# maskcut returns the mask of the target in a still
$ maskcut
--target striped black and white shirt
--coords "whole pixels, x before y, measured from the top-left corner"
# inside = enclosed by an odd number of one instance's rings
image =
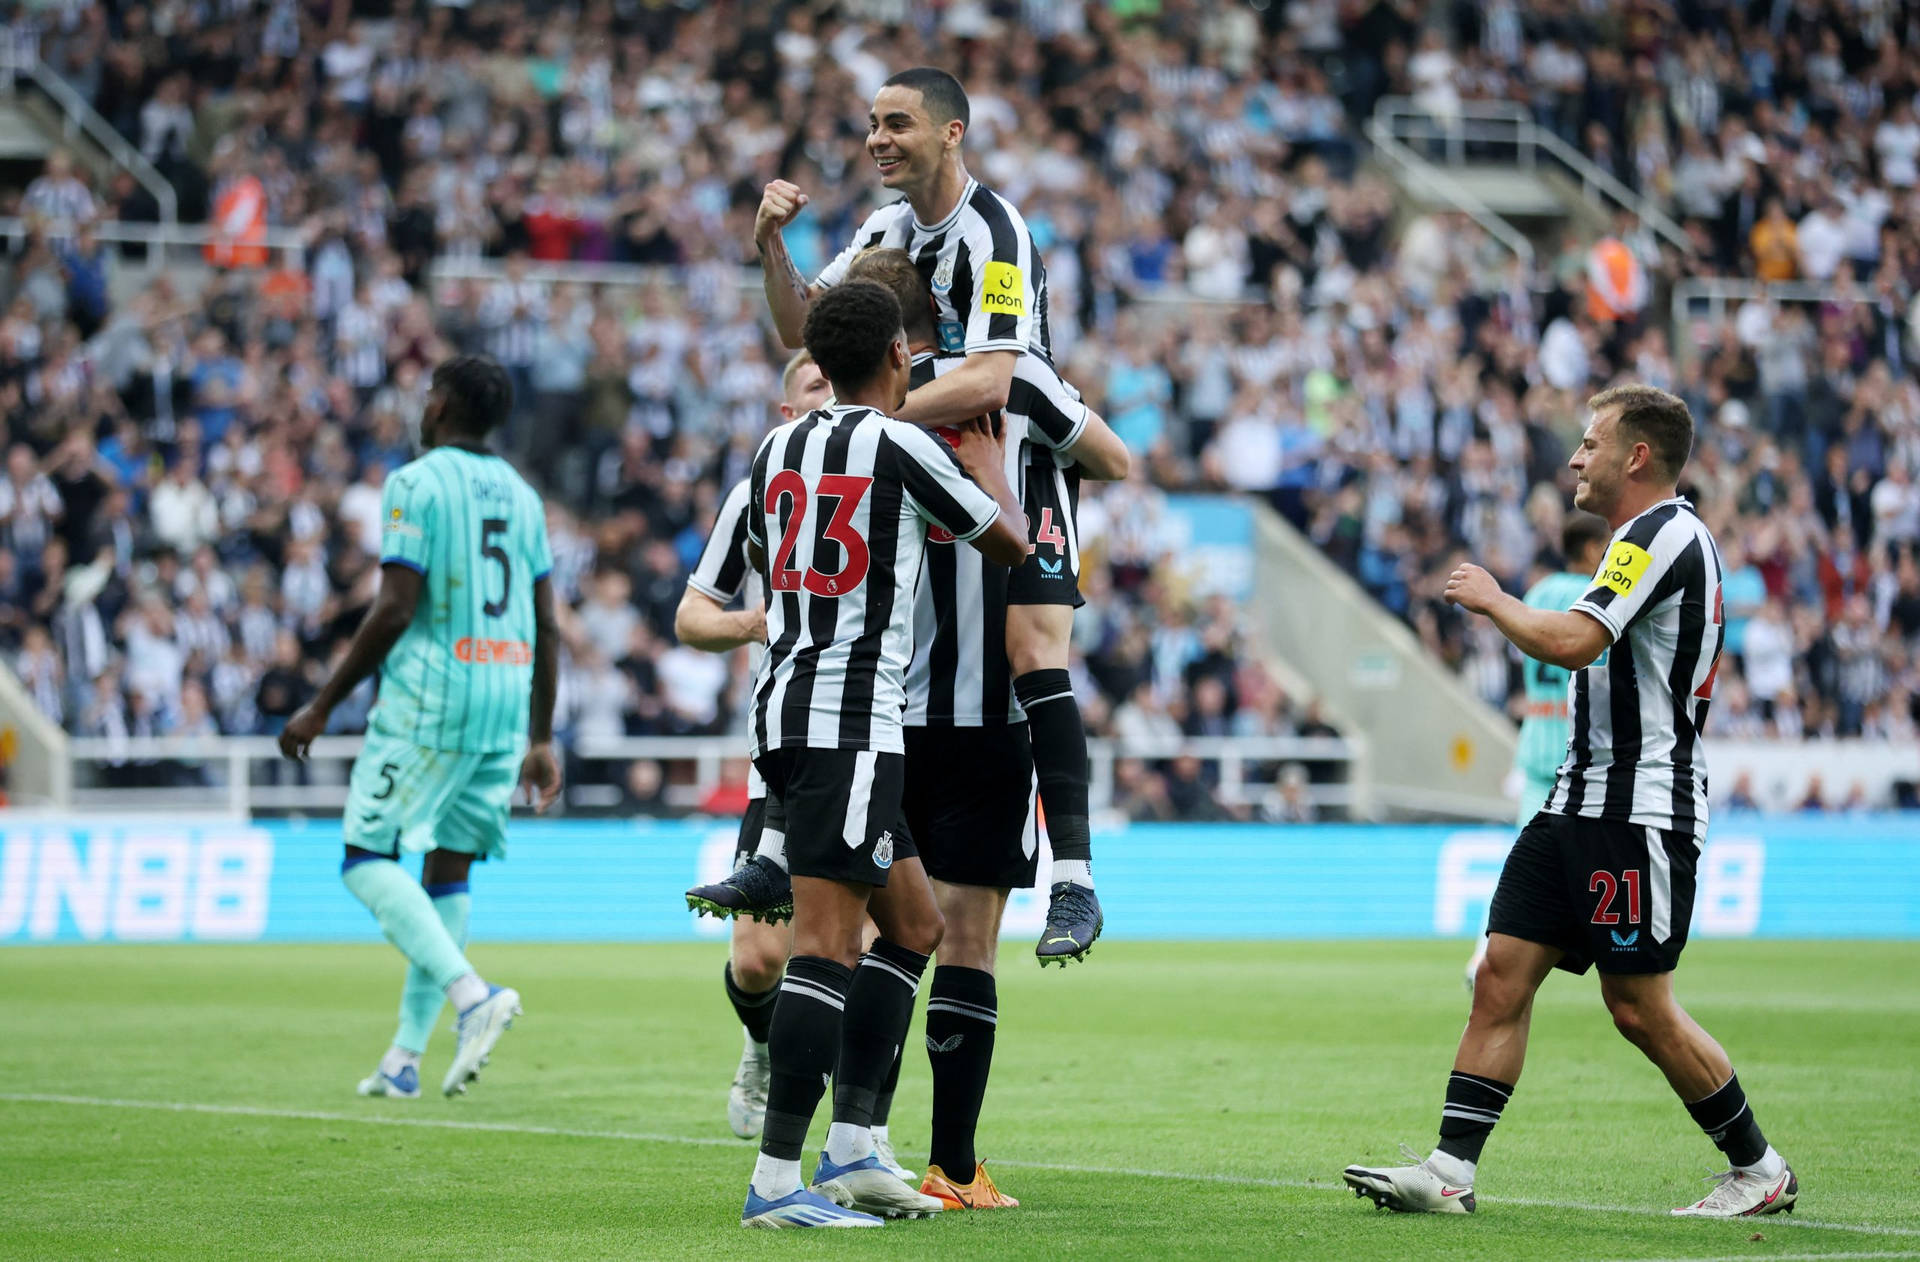
[[[1051,355],[1045,268],[1022,216],[1009,201],[971,179],[952,213],[936,225],[920,225],[909,203],[903,199],[876,210],[859,228],[852,243],[827,265],[814,283],[824,288],[841,283],[855,255],[872,247],[901,248],[912,256],[929,285],[936,303],[939,350],[949,355],[1001,350]]]
[[[1627,822],[1704,838],[1708,819],[1707,767],[1701,739],[1724,639],[1721,560],[1711,534],[1688,501],[1675,497],[1649,508],[1616,532],[1590,588],[1572,607],[1602,623],[1613,645],[1590,665],[1574,673],[1569,684],[1570,748],[1545,809],[1553,813]]]
[[[1024,721],[1025,716],[1013,694],[1005,646],[1008,568],[990,562],[975,549],[956,545],[944,531],[931,530],[914,605],[914,656],[907,675],[907,726],[970,727]],[[1011,487],[1021,490],[1023,473],[1035,467],[1035,476],[1063,476],[1051,455],[1073,445],[1084,431],[1089,413],[1077,394],[1041,356],[1025,355],[1018,360],[1003,416],[1006,427],[1006,475]],[[962,356],[916,358],[912,380],[915,389],[965,362]],[[1073,522],[1062,527],[1071,538]]]
[[[688,579],[688,586],[725,605],[742,596],[750,605],[761,599],[758,589],[762,586],[758,574],[753,570],[747,546],[747,506],[750,492],[749,479],[743,479],[732,487],[721,503],[697,564]],[[750,800],[764,798],[766,791],[765,781],[750,763],[748,773],[748,796]],[[756,645],[751,648],[756,666],[764,650]]]
[[[775,748],[802,747],[904,753],[905,677],[913,649],[913,602],[930,524],[940,526],[965,543],[985,532],[999,516],[997,502],[967,476],[950,447],[929,432],[866,407],[833,404],[772,430],[753,461],[746,519],[748,539],[766,557],[768,646],[755,677],[752,721],[753,757]]]

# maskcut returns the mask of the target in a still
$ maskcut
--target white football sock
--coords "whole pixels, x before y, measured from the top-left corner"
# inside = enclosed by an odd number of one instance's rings
[[[757,856],[766,857],[784,872],[788,870],[786,851],[786,838],[784,832],[764,827],[756,851]]]
[[[1426,1162],[1428,1168],[1450,1185],[1460,1187],[1472,1187],[1477,1164],[1454,1156],[1435,1149]]]
[[[457,1012],[463,1012],[487,998],[489,993],[488,985],[481,979],[477,973],[469,972],[448,985],[446,992],[449,1001]]]
[[[1065,881],[1090,889],[1095,888],[1090,862],[1086,860],[1061,860],[1057,859],[1052,861],[1050,883],[1055,884]]]
[[[761,1153],[757,1157],[750,1185],[754,1193],[766,1200],[777,1200],[801,1189],[803,1185],[800,1161],[780,1159]]]
[[[418,1068],[422,1058],[422,1053],[394,1045],[388,1049],[379,1065],[379,1072],[389,1076],[397,1076],[406,1068],[410,1066]]]
[[[868,1127],[840,1122],[831,1122],[827,1136],[825,1148],[827,1156],[836,1165],[843,1166],[873,1156],[874,1148],[871,1131]]]
[[[1749,1166],[1738,1167],[1741,1171],[1769,1180],[1778,1178],[1785,1168],[1784,1159],[1770,1144],[1759,1161]]]

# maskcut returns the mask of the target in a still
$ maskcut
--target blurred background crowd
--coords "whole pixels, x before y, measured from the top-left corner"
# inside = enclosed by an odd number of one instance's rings
[[[1544,0],[1421,8],[1410,1],[982,0],[745,4],[187,0],[16,4],[12,26],[171,182],[192,222],[257,198],[268,226],[299,231],[305,248],[221,263],[202,293],[112,254],[87,224],[158,217],[152,197],[127,175],[100,183],[57,154],[7,209],[28,219],[0,274],[0,643],[45,714],[79,735],[270,733],[311,694],[373,596],[383,477],[410,456],[429,368],[450,350],[494,353],[512,370],[518,402],[503,445],[547,491],[566,641],[560,723],[565,740],[735,730],[746,666],[675,645],[671,617],[714,511],[772,417],[781,363],[752,271],[751,218],[766,180],[791,178],[813,198],[787,240],[809,274],[846,241],[879,192],[862,144],[867,100],[893,69],[926,62],[953,68],[971,94],[970,169],[1021,207],[1046,258],[1060,367],[1136,451],[1136,477],[1084,499],[1088,606],[1076,620],[1076,683],[1093,732],[1141,748],[1183,735],[1331,734],[1310,697],[1291,695],[1246,647],[1244,616],[1180,561],[1165,496],[1192,490],[1260,496],[1295,523],[1493,705],[1518,705],[1520,662],[1494,631],[1439,601],[1446,571],[1471,554],[1517,590],[1551,567],[1587,395],[1625,376],[1687,397],[1701,429],[1687,486],[1726,550],[1728,646],[1711,734],[1914,738],[1920,620],[1920,400],[1910,308],[1920,287],[1920,124],[1913,107],[1920,10],[1891,0],[1746,4]],[[1512,99],[1682,225],[1690,251],[1621,220],[1611,238],[1571,234],[1529,271],[1470,221],[1409,210],[1364,160],[1361,121],[1390,93],[1445,119],[1471,100]],[[1128,760],[1116,772],[1116,805],[1142,819],[1227,815],[1201,765]],[[1672,285],[1710,275],[1832,282],[1834,302],[1733,305],[1723,320],[1668,321]],[[541,282],[528,268],[563,261],[662,266],[644,283]],[[1306,816],[1293,767],[1259,812]],[[1609,250],[1625,251],[1635,293],[1602,286]],[[658,805],[658,769],[625,778],[633,806]],[[465,280],[441,258],[501,260],[498,276]],[[334,725],[358,731],[372,694],[365,688]]]

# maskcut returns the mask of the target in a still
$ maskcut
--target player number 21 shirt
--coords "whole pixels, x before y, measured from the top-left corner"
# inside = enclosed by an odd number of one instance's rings
[[[1677,496],[1647,509],[1615,534],[1592,584],[1572,608],[1601,622],[1612,642],[1610,648],[1571,678],[1569,705],[1569,749],[1546,809],[1552,813],[1621,821],[1704,838],[1708,820],[1707,769],[1701,741],[1724,637],[1721,560],[1711,535],[1689,502]]]
[[[996,502],[966,475],[948,445],[926,431],[865,407],[834,404],[772,430],[752,464],[746,532],[766,561],[768,643],[753,685],[753,757],[775,748],[805,747],[901,753],[905,674],[912,654],[914,597],[930,524],[946,529],[963,545],[989,528],[999,513]]]
[[[384,483],[382,505],[382,564],[401,564],[424,575],[419,601],[412,620],[382,664],[377,702],[368,721],[371,730],[428,748],[469,753],[505,752],[523,747],[527,741],[535,627],[533,587],[553,566],[541,500],[503,458],[454,447],[438,447],[395,471]]]

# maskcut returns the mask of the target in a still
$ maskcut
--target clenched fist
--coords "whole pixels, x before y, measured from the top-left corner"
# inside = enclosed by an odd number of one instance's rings
[[[1487,570],[1467,562],[1458,568],[1449,576],[1444,595],[1446,600],[1471,612],[1485,614],[1503,593],[1499,584]]]
[[[808,203],[809,199],[796,185],[784,180],[774,180],[765,186],[763,198],[756,215],[755,240],[763,247],[773,235],[789,224]]]

